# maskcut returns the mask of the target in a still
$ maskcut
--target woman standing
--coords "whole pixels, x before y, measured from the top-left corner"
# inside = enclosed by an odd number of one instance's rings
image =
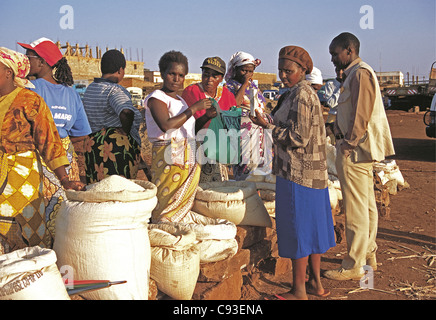
[[[30,76],[35,76],[36,80],[31,81],[35,87],[33,90],[42,97],[51,110],[55,124],[60,136],[70,164],[66,169],[71,180],[81,180],[86,183],[85,173],[81,176],[79,170],[79,162],[84,165],[84,161],[83,156],[79,159],[74,149],[73,142],[78,147],[82,146],[81,150],[82,152],[85,139],[91,131],[85,111],[79,94],[70,86],[74,84],[72,73],[67,61],[55,43],[46,38],[41,38],[29,44],[17,43],[26,49],[26,54],[30,62]],[[55,236],[55,220],[60,207],[61,202],[66,198],[60,182],[52,171],[51,171],[43,161],[44,183],[44,193],[46,209],[46,222],[49,230],[53,237]]]
[[[87,183],[94,183],[112,175],[119,175],[129,179],[136,179],[140,158],[141,139],[139,133],[139,127],[143,118],[138,109],[133,105],[130,93],[118,83],[124,78],[127,63],[123,53],[113,48],[104,53],[101,59],[101,78],[96,78],[86,89],[83,100],[84,106],[92,132],[87,140],[84,153],[85,157],[86,175]]]
[[[71,181],[65,169],[69,164],[66,154],[52,118],[50,110],[39,95],[29,90],[24,89],[25,86],[33,86],[25,79],[31,67],[28,58],[24,55],[6,48],[0,48],[0,196],[0,253],[6,253],[29,246],[51,247],[51,242],[44,219],[44,209],[42,189],[42,171],[40,157],[44,160],[48,167],[55,173],[63,188],[68,189],[80,190],[84,189],[84,184],[78,181]]]
[[[203,99],[208,98],[214,99],[218,104],[221,110],[225,111],[236,105],[235,97],[222,82],[226,71],[226,66],[224,61],[218,57],[210,57],[205,59],[202,65],[202,81],[191,85],[184,89],[182,97],[187,103],[190,106]],[[217,163],[215,164],[208,163],[202,164],[200,182],[219,181],[223,181],[228,180],[228,171],[226,165]],[[197,132],[204,128],[208,128],[212,118],[216,117],[217,113],[215,108],[208,109],[199,111],[194,114],[196,121],[195,127]]]
[[[154,223],[161,221],[179,222],[187,215],[192,207],[200,176],[200,167],[196,160],[195,121],[193,115],[199,111],[210,108],[212,104],[210,99],[202,99],[189,107],[179,94],[182,90],[185,77],[188,72],[188,59],[179,51],[169,51],[160,58],[159,67],[163,81],[162,89],[153,91],[145,100],[146,112],[145,116],[149,141],[153,144],[152,151],[151,180],[158,188],[157,195],[158,203],[152,214],[152,219]]]
[[[233,165],[233,172],[235,180],[244,180],[250,172],[255,170],[260,174],[265,174],[270,173],[270,164],[272,157],[271,146],[268,142],[271,138],[266,137],[263,128],[259,127],[250,120],[250,111],[251,99],[256,103],[255,110],[259,111],[268,122],[273,122],[267,113],[265,115],[265,99],[261,92],[252,79],[256,67],[260,65],[261,61],[255,58],[250,54],[243,52],[236,52],[230,59],[227,72],[225,78],[227,86],[231,92],[235,95],[237,105],[241,107],[242,111],[241,126],[241,162],[237,165]]]
[[[307,299],[307,293],[325,297],[331,292],[323,288],[320,279],[320,268],[321,254],[335,245],[332,217],[328,189],[328,180],[325,143],[326,135],[320,102],[314,90],[305,79],[305,75],[310,73],[313,67],[311,57],[304,49],[296,46],[288,46],[281,49],[279,53],[279,76],[284,85],[290,89],[283,96],[280,103],[273,111],[274,124],[269,124],[262,118],[260,113],[256,111],[256,117],[251,119],[257,124],[271,130],[274,143],[274,149],[273,172],[276,176],[276,220],[279,250],[279,254],[283,257],[291,258],[293,265],[293,286],[292,291],[282,296],[286,299]],[[306,270],[309,261],[310,277],[306,288],[305,284]]]

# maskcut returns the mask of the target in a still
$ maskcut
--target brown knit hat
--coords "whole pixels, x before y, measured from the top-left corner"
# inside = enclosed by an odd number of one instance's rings
[[[296,46],[287,46],[282,48],[279,52],[279,59],[287,59],[295,62],[299,64],[304,68],[306,69],[306,74],[310,74],[312,71],[313,67],[313,63],[311,58],[308,52],[304,49],[300,47]]]

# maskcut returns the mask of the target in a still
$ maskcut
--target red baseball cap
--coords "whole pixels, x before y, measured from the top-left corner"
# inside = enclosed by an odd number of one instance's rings
[[[52,67],[60,60],[63,56],[62,52],[60,51],[58,47],[52,40],[43,37],[34,41],[30,44],[17,43],[25,49],[33,50],[42,58]]]

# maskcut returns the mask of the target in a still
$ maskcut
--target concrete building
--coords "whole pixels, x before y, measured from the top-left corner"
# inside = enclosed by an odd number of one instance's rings
[[[96,78],[101,76],[100,62],[102,55],[102,49],[97,46],[94,52],[88,45],[82,47],[78,44],[72,46],[67,42],[63,46],[58,40],[57,45],[63,53],[71,67],[75,83],[87,86]],[[145,70],[143,62],[137,61],[127,61],[124,78],[120,84],[125,87],[137,87],[141,88],[147,92],[159,87],[163,81],[159,71]],[[253,80],[255,80],[262,90],[270,89],[277,80],[277,75],[272,73],[254,73]],[[194,83],[201,82],[201,73],[188,73],[185,78],[184,86],[186,87]],[[120,51],[124,53],[121,47]]]
[[[402,72],[400,71],[395,71],[391,72],[376,72],[377,77],[380,85],[393,84],[403,86],[404,84],[404,76]]]
[[[87,85],[93,81],[97,77],[101,77],[100,61],[102,56],[101,49],[97,47],[94,56],[91,48],[87,45],[81,48],[78,43],[74,46],[71,46],[68,42],[63,47],[58,41],[57,43],[58,47],[63,51],[63,54],[71,68],[75,82],[78,83]],[[125,79],[134,79],[140,82],[144,82],[144,63],[139,61],[127,61],[126,64],[125,75]],[[120,51],[124,53],[122,48]]]

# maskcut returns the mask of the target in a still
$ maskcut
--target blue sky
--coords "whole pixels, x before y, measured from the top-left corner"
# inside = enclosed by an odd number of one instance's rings
[[[200,72],[200,65],[206,56],[220,56],[226,63],[235,51],[247,51],[263,61],[258,68],[259,72],[277,72],[277,54],[281,47],[288,45],[299,45],[309,52],[316,66],[321,69],[325,78],[334,75],[334,69],[330,61],[328,47],[332,39],[340,33],[346,31],[354,33],[361,41],[361,57],[377,71],[400,71],[427,78],[431,64],[436,60],[436,43],[435,0],[377,0],[333,0],[329,1],[257,0],[246,1],[228,0],[213,1],[207,0],[125,0],[121,1],[107,0],[16,0],[0,2],[0,29],[2,33],[0,45],[23,52],[16,42],[30,42],[43,36],[62,43],[89,45],[94,49],[97,45],[103,48],[125,48],[127,58],[143,60],[145,68],[156,70],[160,56],[168,50],[180,50],[189,58],[191,72]],[[73,7],[73,29],[62,29],[59,23],[64,14],[59,11],[64,4]],[[361,29],[361,19],[373,17],[373,29]],[[361,7],[367,5],[373,9],[373,15],[369,17],[367,11],[360,13]]]

